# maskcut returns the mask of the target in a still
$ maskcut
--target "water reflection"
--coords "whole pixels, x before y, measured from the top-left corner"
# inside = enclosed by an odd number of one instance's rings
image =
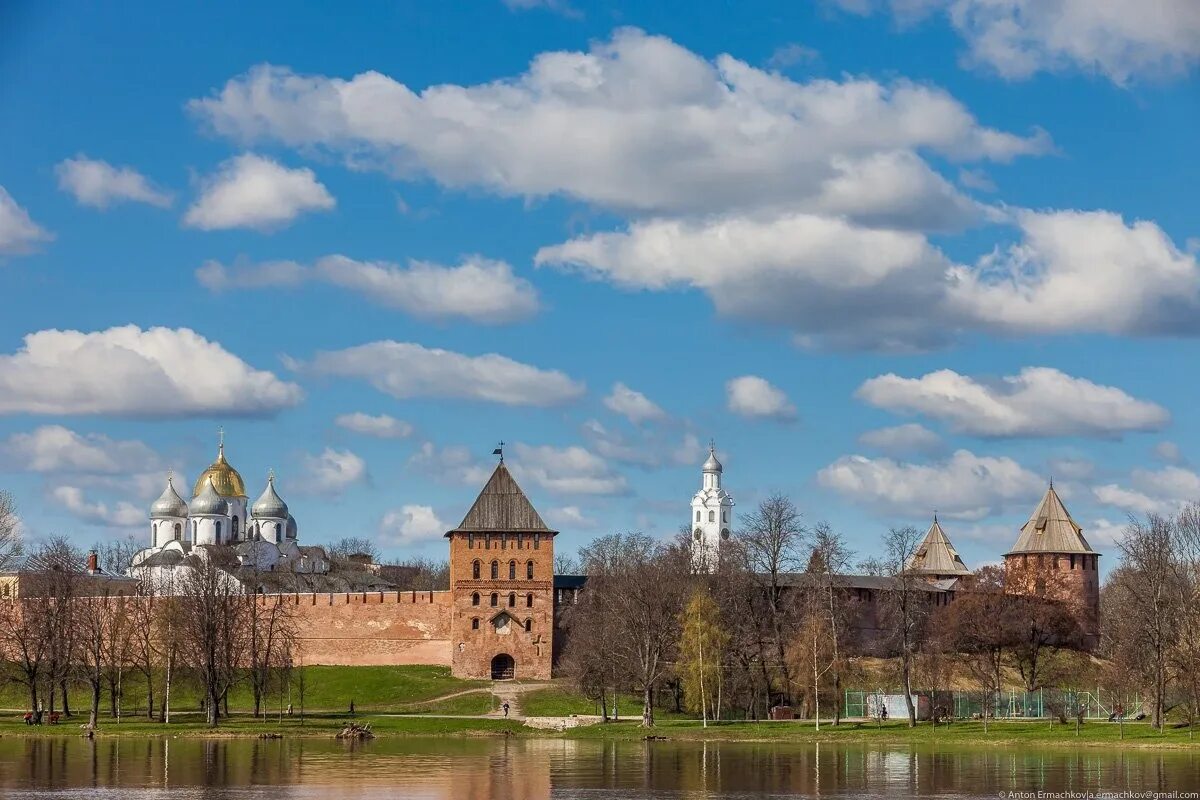
[[[278,798],[285,800],[393,797],[465,800],[541,800],[600,796],[718,798],[763,794],[868,796],[995,796],[1011,791],[1081,792],[1195,790],[1200,783],[1200,755],[1183,752],[1125,752],[1095,749],[1045,751],[1011,748],[970,749],[932,746],[807,745],[484,738],[438,739],[384,739],[353,745],[325,739],[258,740],[136,739],[9,739],[0,740],[0,793],[7,797],[40,797],[53,790],[58,797],[164,798],[169,789],[173,798]]]

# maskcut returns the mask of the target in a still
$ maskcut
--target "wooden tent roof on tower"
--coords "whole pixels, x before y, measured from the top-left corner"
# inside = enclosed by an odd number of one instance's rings
[[[935,516],[933,522],[921,544],[908,562],[907,570],[914,573],[930,575],[970,575],[971,573],[951,543]]]
[[[1051,483],[1046,493],[1028,521],[1022,526],[1019,538],[1008,555],[1024,553],[1082,553],[1091,554],[1095,552],[1083,536],[1082,529],[1073,519],[1065,507]]]
[[[457,532],[533,532],[558,533],[547,526],[513,477],[504,463],[500,462],[485,485],[472,506],[458,527],[447,532],[447,536]]]

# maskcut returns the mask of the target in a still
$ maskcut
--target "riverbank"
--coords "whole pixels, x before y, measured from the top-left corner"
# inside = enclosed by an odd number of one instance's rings
[[[100,720],[97,737],[257,738],[267,736],[331,738],[350,721],[369,723],[377,737],[488,737],[492,736],[600,740],[642,740],[650,737],[678,741],[698,741],[874,743],[916,745],[953,745],[1167,749],[1200,749],[1200,737],[1190,737],[1187,729],[1170,729],[1160,733],[1144,723],[1115,724],[1104,722],[1087,722],[1076,732],[1074,726],[1047,722],[991,722],[986,732],[980,722],[957,722],[935,726],[925,722],[910,730],[902,721],[879,725],[869,722],[844,722],[836,727],[824,722],[819,731],[811,721],[710,723],[706,728],[697,720],[663,720],[650,730],[631,719],[613,723],[584,725],[557,732],[526,727],[521,720],[471,716],[425,716],[377,714],[308,715],[302,723],[297,717],[255,719],[247,715],[234,715],[215,729],[207,727],[199,715],[179,715],[170,725],[142,720]],[[26,726],[18,719],[0,719],[0,737],[80,737],[82,720],[77,717],[57,725]]]

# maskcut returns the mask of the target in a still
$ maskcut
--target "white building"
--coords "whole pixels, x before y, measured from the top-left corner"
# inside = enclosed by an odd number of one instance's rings
[[[692,554],[693,570],[697,572],[715,572],[719,563],[721,544],[730,538],[732,526],[732,508],[734,504],[732,497],[722,486],[723,467],[715,455],[715,447],[710,443],[710,452],[702,467],[702,486],[691,500]]]
[[[276,490],[274,475],[269,473],[266,486],[258,499],[249,505],[242,476],[226,460],[222,440],[216,460],[197,478],[190,502],[184,500],[175,489],[171,474],[162,494],[150,507],[151,546],[135,554],[130,566],[130,573],[150,580],[166,592],[174,581],[174,570],[191,555],[202,556],[205,547],[232,546],[245,572],[327,573],[330,567],[328,555],[322,547],[299,547],[297,522]]]

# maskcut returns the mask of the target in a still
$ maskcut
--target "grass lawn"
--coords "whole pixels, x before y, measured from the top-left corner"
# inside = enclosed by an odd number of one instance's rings
[[[468,681],[451,677],[449,668],[438,666],[372,666],[368,667],[302,666],[304,681],[304,705],[306,710],[346,712],[352,699],[357,711],[396,711],[415,710],[416,705],[424,706],[436,698],[463,690],[490,688],[490,681]],[[130,672],[123,681],[123,711],[125,715],[145,714],[146,709],[145,679],[139,674]],[[198,711],[200,707],[200,688],[192,681],[177,681],[172,687],[172,707],[175,712]],[[7,684],[0,688],[0,708],[27,710],[30,702],[23,687],[17,684]],[[242,681],[230,693],[229,704],[231,712],[250,712],[254,708],[249,683]],[[73,711],[86,709],[90,690],[78,685],[69,687],[69,699]],[[293,674],[290,701],[297,710],[301,706],[299,676]],[[455,703],[448,701],[452,707],[478,709],[484,705],[476,698]],[[265,705],[277,712],[280,700],[276,689]],[[104,691],[101,704],[102,712],[109,708],[109,695]],[[439,713],[486,713],[486,707],[481,711],[451,711],[439,709]],[[161,703],[161,685],[156,681],[156,703]],[[283,704],[290,702],[285,691]]]
[[[600,715],[600,708],[597,702],[586,698],[570,689],[565,683],[520,694],[520,705],[522,713],[528,716]],[[641,715],[642,705],[642,697],[631,694],[622,694],[619,698],[618,712],[624,717]],[[682,714],[662,708],[655,708],[656,719],[692,719],[693,715],[686,713]],[[614,713],[611,704],[608,709],[609,714]]]

